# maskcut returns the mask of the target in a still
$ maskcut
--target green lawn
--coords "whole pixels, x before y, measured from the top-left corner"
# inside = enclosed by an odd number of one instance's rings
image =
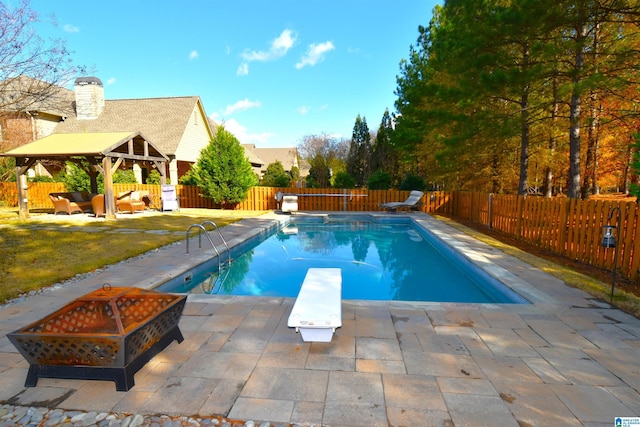
[[[0,265],[0,303],[28,292],[52,285],[81,273],[88,273],[106,265],[118,262],[185,238],[186,231],[189,225],[211,219],[220,227],[246,217],[259,215],[264,212],[231,211],[199,209],[182,209],[177,212],[136,215],[115,220],[99,220],[83,215],[64,216],[43,212],[33,212],[28,220],[19,220],[16,209],[1,208],[0,213],[0,251],[2,258]],[[132,233],[104,233],[109,230],[124,229],[140,230]],[[144,233],[145,230],[163,230],[179,232],[171,234]]]

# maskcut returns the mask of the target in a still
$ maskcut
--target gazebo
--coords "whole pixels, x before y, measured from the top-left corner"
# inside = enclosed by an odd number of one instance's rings
[[[101,173],[104,177],[105,203],[106,219],[115,219],[115,202],[112,175],[125,160],[141,162],[152,162],[157,168],[161,175],[161,183],[166,184],[166,176],[165,163],[170,159],[165,155],[139,131],[134,132],[126,131],[124,132],[89,133],[54,134],[14,149],[0,155],[16,158],[16,178],[18,194],[19,217],[24,218],[29,217],[28,199],[27,170],[38,161],[49,160],[77,162],[83,168],[82,159],[86,159],[89,166],[87,172],[90,176],[92,192],[97,193],[97,174]]]

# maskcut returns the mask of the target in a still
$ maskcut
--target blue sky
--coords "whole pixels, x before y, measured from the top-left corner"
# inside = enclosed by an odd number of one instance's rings
[[[366,117],[369,129],[376,132],[386,107],[393,113],[400,59],[408,57],[410,47],[417,39],[419,25],[428,25],[436,0],[400,0],[396,2],[377,0],[218,1],[194,0],[188,2],[125,0],[96,1],[62,0],[31,0],[31,7],[44,19],[55,13],[57,25],[38,25],[38,34],[45,38],[65,38],[75,64],[87,66],[103,82],[107,99],[137,98],[196,95],[201,98],[207,115],[226,126],[242,143],[251,143],[259,147],[281,147],[298,146],[305,135],[327,134],[340,138],[350,138],[357,114]]]

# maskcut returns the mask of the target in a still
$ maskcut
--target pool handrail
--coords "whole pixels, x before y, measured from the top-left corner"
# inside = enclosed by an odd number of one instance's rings
[[[226,240],[220,230],[220,229],[214,221],[210,220],[206,220],[201,223],[201,224],[203,228],[206,231],[205,225],[210,225],[214,227],[214,229],[218,231],[218,234],[225,247],[227,251],[228,256],[228,260],[227,262],[230,267],[230,265],[232,260],[231,257],[231,252]]]

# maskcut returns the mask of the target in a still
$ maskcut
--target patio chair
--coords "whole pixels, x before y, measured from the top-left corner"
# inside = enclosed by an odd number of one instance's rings
[[[415,190],[410,193],[408,198],[403,202],[392,202],[384,203],[380,206],[388,211],[386,212],[396,211],[400,208],[404,208],[415,209],[420,206],[420,200],[425,193]]]
[[[104,216],[105,214],[105,201],[104,194],[99,194],[94,196],[91,200],[93,212],[96,218],[100,216]]]

